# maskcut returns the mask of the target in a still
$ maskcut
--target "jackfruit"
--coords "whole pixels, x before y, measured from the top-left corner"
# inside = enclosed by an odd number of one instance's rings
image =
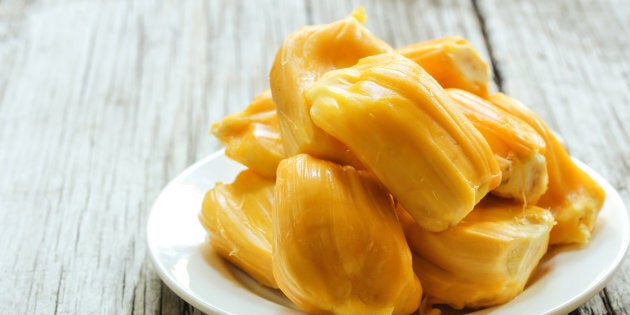
[[[355,166],[359,165],[357,159],[345,146],[313,124],[309,114],[310,104],[306,102],[303,96],[303,91],[323,74],[331,70],[353,66],[360,58],[393,50],[390,46],[370,33],[362,23],[365,19],[365,12],[361,9],[356,9],[351,16],[331,24],[306,26],[288,35],[278,51],[270,73],[270,83],[274,101],[276,105],[285,151],[289,156],[301,153],[306,153],[321,158]]]
[[[508,198],[512,198],[534,205],[546,190],[548,181],[546,160],[544,155],[546,147],[544,139],[526,122],[479,97],[471,93],[457,89],[447,89],[448,94],[455,102],[466,116],[481,133],[489,144],[497,159],[502,175],[501,184],[490,192],[496,195]]]
[[[272,265],[272,247],[273,237],[272,210],[274,190],[274,181],[264,177],[249,169],[239,173],[233,183],[229,184],[218,183],[205,194],[199,219],[206,230],[211,233],[210,238],[210,243],[219,255],[240,268],[262,284],[274,288],[278,287],[273,276]]]
[[[285,157],[284,149],[278,124],[278,120],[270,90],[266,90],[255,97],[251,103],[244,111],[227,116],[212,126],[211,133],[226,145],[225,154],[232,159],[244,165],[262,175],[274,179],[278,162]]]
[[[486,141],[448,96],[439,84],[418,65],[399,54],[391,53],[363,58],[356,66],[327,73],[306,91],[306,98],[312,103],[311,116],[315,124],[347,145],[376,176],[392,194],[411,214],[422,227],[432,231],[440,231],[456,224],[471,211],[477,202],[500,183],[500,171],[491,149]]]
[[[310,313],[363,314],[407,314],[417,310],[423,290],[413,272],[411,254],[395,212],[392,197],[370,173],[315,158],[303,153],[284,160],[278,166],[273,217],[274,229],[273,262],[274,275],[282,292],[300,308]]]
[[[447,304],[456,309],[469,308],[481,308],[506,303],[522,292],[529,278],[547,250],[549,237],[554,221],[552,214],[547,210],[531,205],[527,206],[504,199],[488,196],[478,204],[472,212],[457,225],[443,232],[430,232],[417,225],[409,215],[399,206],[397,210],[407,238],[408,243],[414,255],[414,268],[423,286],[426,297],[434,304]]]
[[[587,243],[590,237],[598,214],[605,200],[605,192],[601,186],[576,164],[557,138],[540,117],[520,102],[502,93],[497,93],[489,96],[489,101],[496,106],[518,117],[533,127],[546,142],[546,149],[545,156],[547,163],[547,172],[549,177],[548,188],[536,204],[541,207],[550,209],[557,223],[551,233],[550,244]]]
[[[478,52],[470,42],[463,38],[458,36],[449,36],[421,42],[404,47],[396,50],[396,52],[401,54],[417,63],[421,66],[439,83],[445,88],[456,88],[464,90],[483,97],[488,96],[488,87],[490,79],[490,73],[488,64],[480,57]]]

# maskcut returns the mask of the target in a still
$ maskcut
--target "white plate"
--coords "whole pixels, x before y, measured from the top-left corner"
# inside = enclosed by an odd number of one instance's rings
[[[151,258],[162,280],[179,296],[200,310],[208,313],[245,314],[295,314],[299,312],[281,292],[263,287],[219,257],[207,243],[206,233],[198,221],[198,215],[203,196],[218,181],[229,183],[243,167],[225,157],[222,150],[191,166],[176,178],[161,192],[150,213],[147,229],[147,240]],[[509,303],[500,306],[479,311],[473,314],[530,314],[567,313],[581,305],[604,287],[620,264],[626,253],[630,238],[628,214],[619,195],[609,183],[586,165],[575,161],[585,170],[606,190],[607,198],[599,216],[591,241],[585,246],[567,246],[555,250],[544,258],[538,275],[522,293]]]

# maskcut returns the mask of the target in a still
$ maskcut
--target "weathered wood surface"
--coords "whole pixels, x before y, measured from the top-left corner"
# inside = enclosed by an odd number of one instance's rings
[[[630,175],[630,66],[630,6],[624,0],[612,1],[405,1],[226,1],[0,1],[0,245],[0,314],[157,314],[199,313],[162,284],[148,260],[145,236],[147,215],[162,187],[185,167],[219,148],[219,144],[207,135],[209,125],[227,113],[238,111],[259,91],[267,86],[268,70],[277,47],[289,32],[305,24],[330,22],[348,13],[357,3],[365,6],[369,15],[368,28],[395,47],[438,36],[458,34],[469,38],[487,58],[492,57],[499,88],[524,101],[564,136],[574,155],[605,176],[620,192],[626,205],[630,205],[628,182]],[[630,314],[630,261],[626,261],[611,283],[598,295],[576,310],[574,314]]]

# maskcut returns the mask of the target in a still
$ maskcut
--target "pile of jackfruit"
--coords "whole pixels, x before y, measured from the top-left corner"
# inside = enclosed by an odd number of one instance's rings
[[[305,312],[347,314],[401,314],[436,311],[431,306],[445,304],[456,309],[475,309],[507,303],[521,292],[550,245],[588,242],[605,196],[603,189],[573,162],[566,150],[541,119],[517,100],[501,93],[489,93],[489,69],[470,43],[461,37],[446,37],[394,49],[371,33],[364,27],[365,13],[360,7],[347,18],[329,24],[304,27],[290,34],[279,49],[270,72],[270,89],[259,94],[244,111],[226,117],[212,126],[211,132],[226,145],[225,155],[247,166],[230,184],[219,183],[206,194],[199,217],[216,252],[265,286],[279,289]]]

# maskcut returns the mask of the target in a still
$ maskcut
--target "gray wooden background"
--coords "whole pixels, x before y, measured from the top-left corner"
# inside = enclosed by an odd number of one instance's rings
[[[0,314],[199,314],[160,282],[148,259],[145,235],[147,217],[152,203],[166,183],[193,162],[219,149],[219,143],[207,135],[211,123],[228,113],[243,109],[256,93],[267,87],[268,71],[278,45],[289,32],[305,24],[330,22],[348,14],[355,5],[364,4],[369,16],[367,27],[395,47],[444,35],[461,35],[470,39],[492,63],[497,87],[529,105],[566,139],[572,154],[596,169],[618,189],[626,205],[630,205],[630,3],[623,1],[502,1],[498,0],[446,1],[435,0],[285,1],[172,0],[148,1],[0,0]],[[610,284],[573,314],[630,314],[630,260],[626,261]]]

